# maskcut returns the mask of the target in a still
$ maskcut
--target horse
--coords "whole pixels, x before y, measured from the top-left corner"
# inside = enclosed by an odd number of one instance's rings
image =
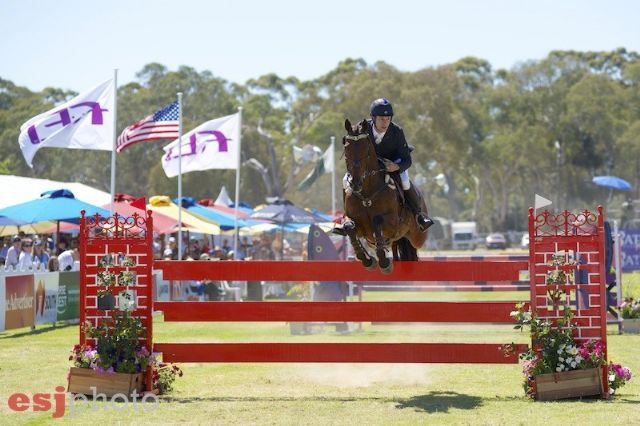
[[[343,154],[350,179],[350,189],[346,191],[344,202],[345,217],[344,229],[350,240],[357,258],[367,270],[374,270],[378,265],[382,272],[387,274],[393,272],[393,262],[387,256],[387,251],[392,251],[394,260],[418,260],[417,251],[427,239],[427,233],[420,231],[412,211],[404,200],[404,195],[398,178],[396,181],[387,171],[381,159],[376,156],[374,143],[369,136],[369,124],[365,119],[353,127],[347,118],[345,125],[347,135],[343,137]],[[377,259],[372,256],[363,245],[362,240],[375,252]],[[423,212],[428,213],[423,199],[421,201]]]

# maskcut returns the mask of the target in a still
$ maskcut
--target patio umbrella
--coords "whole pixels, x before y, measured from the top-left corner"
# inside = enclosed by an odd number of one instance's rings
[[[593,183],[600,186],[607,187],[612,189],[621,190],[627,190],[631,189],[631,184],[625,180],[615,176],[595,176],[592,180]]]
[[[33,224],[46,221],[57,222],[61,221],[79,223],[80,215],[80,211],[84,210],[87,216],[91,216],[97,214],[104,217],[110,217],[109,211],[76,199],[71,191],[64,189],[48,191],[41,194],[40,198],[30,201],[0,209],[0,216],[6,216],[16,220],[22,221],[26,224]]]
[[[273,203],[253,212],[249,217],[252,219],[267,220],[280,225],[293,224],[312,224],[319,221],[317,217],[302,208],[296,206],[288,200],[278,200]]]

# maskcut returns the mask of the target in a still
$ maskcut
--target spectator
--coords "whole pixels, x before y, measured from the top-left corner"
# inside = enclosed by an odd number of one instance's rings
[[[65,251],[58,256],[59,268],[60,271],[69,271],[73,269],[75,261],[79,261],[79,253],[77,249],[70,249]]]
[[[171,259],[173,260],[177,260],[178,258],[178,248],[177,244],[176,239],[175,237],[169,237],[169,247],[171,250]]]
[[[226,259],[228,252],[232,249],[229,243],[228,239],[224,239],[223,242],[223,244],[221,248],[222,252]]]
[[[8,249],[5,261],[5,268],[10,267],[15,268],[18,266],[19,258],[21,251],[22,242],[21,238],[16,234],[12,239],[12,246]]]
[[[7,253],[12,244],[11,243],[11,238],[9,237],[4,237],[3,240],[2,246],[0,249],[0,257],[4,259],[6,259],[7,255]]]
[[[47,264],[47,268],[49,272],[55,272],[59,271],[59,264],[58,257],[54,255],[52,255],[49,259],[49,260]]]
[[[155,236],[152,244],[153,246],[153,255],[154,259],[160,259],[162,254],[162,247],[161,240],[160,236]]]
[[[34,241],[32,254],[32,258],[34,265],[34,269],[39,269],[43,268],[39,265],[44,265],[45,268],[48,264],[49,259],[49,255],[44,248],[43,241],[39,239]]]
[[[63,238],[60,238],[60,239],[57,244],[56,250],[56,254],[59,256],[62,253],[68,249],[67,241]]]
[[[22,240],[21,250],[17,267],[18,270],[28,270],[33,268],[33,260],[31,250],[32,252],[32,241],[28,239]]]

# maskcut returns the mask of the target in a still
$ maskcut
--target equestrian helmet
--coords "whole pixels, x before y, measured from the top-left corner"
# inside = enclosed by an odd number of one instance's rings
[[[391,103],[385,98],[380,98],[373,101],[370,107],[370,116],[393,116],[393,108]]]

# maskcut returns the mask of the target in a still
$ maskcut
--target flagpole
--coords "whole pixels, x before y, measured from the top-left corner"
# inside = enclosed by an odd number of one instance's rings
[[[181,155],[182,137],[183,131],[182,96],[182,92],[177,93],[178,98],[179,120],[178,152],[178,220],[179,224],[178,237],[178,260],[182,260],[182,222],[181,218],[182,208],[182,184]]]
[[[110,181],[111,193],[110,210],[110,214],[113,215],[114,211],[115,186],[116,184],[116,155],[117,133],[116,125],[117,119],[117,76],[118,70],[116,67],[114,70],[114,95],[113,118],[113,128],[112,133],[113,143],[111,159],[111,174]]]
[[[332,181],[331,188],[331,201],[332,215],[335,215],[336,207],[335,202],[336,204],[335,183],[335,135],[330,137],[331,142],[330,147],[332,155],[332,162],[331,183]]]
[[[238,107],[238,112],[239,116],[238,121],[238,127],[239,125],[238,134],[237,159],[236,168],[235,195],[235,204],[234,227],[234,242],[233,246],[234,256],[234,260],[237,260],[238,234],[238,219],[239,203],[240,181],[240,172],[241,150],[242,119],[242,107]],[[246,252],[244,255],[246,256]]]

